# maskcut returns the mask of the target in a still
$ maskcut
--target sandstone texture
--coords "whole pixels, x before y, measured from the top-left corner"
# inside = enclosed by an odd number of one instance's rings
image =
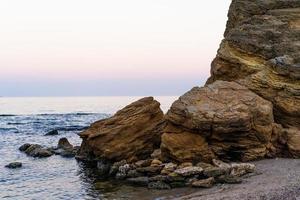
[[[233,0],[229,10],[227,27],[225,33],[225,38],[222,42],[217,56],[212,64],[211,73],[212,75],[208,81],[208,84],[217,80],[221,80],[238,82],[256,93],[265,99],[271,101],[274,107],[274,111],[275,121],[285,127],[295,127],[300,128],[300,47],[300,1],[296,0]]]
[[[79,153],[77,156],[78,159],[101,159],[114,162],[124,160],[131,161],[135,161],[139,159],[150,157],[155,149],[159,148],[161,135],[164,124],[164,116],[162,111],[160,108],[160,103],[156,101],[151,97],[146,97],[135,102],[125,107],[110,118],[93,123],[88,129],[80,134],[80,135],[83,140]]]
[[[216,157],[225,160],[234,160],[247,161],[270,157],[287,157],[300,158],[300,128],[300,0],[257,0],[253,1],[247,0],[233,0],[229,10],[227,27],[217,56],[212,63],[211,76],[203,88],[197,87],[180,97],[172,106],[166,116],[167,126],[162,137],[161,151],[164,160],[174,160],[178,162],[187,161],[195,162],[202,161],[206,162]]]
[[[268,152],[269,146],[272,146],[271,136],[272,137],[274,121],[273,116],[273,108],[272,103],[255,94],[245,87],[233,82],[221,81],[217,81],[205,87],[196,87],[178,99],[172,106],[166,115],[166,119],[168,124],[162,137],[162,155],[166,160],[171,159],[175,160],[179,162],[185,161],[198,162],[202,161],[209,162],[215,157],[228,160],[237,160],[246,161],[264,157]]]

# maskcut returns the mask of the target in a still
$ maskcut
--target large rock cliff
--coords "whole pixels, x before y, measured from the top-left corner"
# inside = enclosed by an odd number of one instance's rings
[[[286,128],[291,126],[300,128],[300,0],[233,0],[229,10],[227,27],[224,35],[225,39],[222,42],[217,56],[212,63],[211,72],[212,75],[208,81],[209,84],[217,80],[234,81],[245,86],[260,96],[272,102],[274,106],[275,121],[281,124]]]
[[[181,97],[173,104],[166,117],[168,125],[162,137],[162,153],[165,160],[171,159],[180,161],[184,158],[193,161],[210,158],[214,155],[222,159],[239,160],[254,160],[259,158],[280,156],[285,157],[300,157],[300,151],[300,10],[300,0],[233,0],[230,6],[226,31],[218,53],[211,66],[211,75],[204,88],[195,88]],[[201,147],[194,145],[195,141],[201,141]],[[188,146],[185,138],[192,138]]]

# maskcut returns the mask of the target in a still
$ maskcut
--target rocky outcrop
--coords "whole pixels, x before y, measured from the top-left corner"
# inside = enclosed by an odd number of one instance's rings
[[[300,2],[296,0],[276,0],[272,1],[262,0],[233,0],[229,11],[227,27],[217,56],[212,63],[211,75],[204,88],[195,88],[181,97],[172,106],[166,117],[168,122],[167,128],[162,138],[162,154],[165,159],[174,159],[179,162],[188,157],[192,162],[213,158],[212,153],[221,159],[240,160],[254,160],[259,158],[280,156],[299,158],[300,154],[299,148],[300,140],[300,52]]]
[[[167,127],[162,137],[162,142],[161,146],[163,159],[167,159],[176,160],[177,162],[190,161],[195,163],[200,161],[209,162],[215,157],[228,160],[236,160],[247,161],[262,158],[267,154],[272,143],[271,138],[273,131],[274,120],[273,117],[273,108],[271,103],[252,92],[245,87],[233,82],[217,81],[202,88],[196,87],[178,99],[171,107],[166,115]]]
[[[263,98],[272,102],[274,107],[274,111],[275,121],[285,127],[295,127],[300,128],[300,44],[300,1],[296,0],[275,0],[271,1],[267,0],[233,0],[228,14],[229,18],[225,34],[225,38],[222,42],[217,56],[212,64],[211,73],[212,75],[207,83],[209,84],[217,80],[221,80],[238,82],[256,93]]]
[[[147,97],[139,100],[125,107],[110,118],[93,123],[88,129],[80,134],[80,135],[83,140],[80,150],[77,156],[78,159],[95,159],[106,160],[114,162],[122,160],[133,161],[140,159],[149,157],[154,150],[158,148],[160,144],[160,140],[164,123],[163,119],[164,115],[160,108],[160,104],[151,97]]]

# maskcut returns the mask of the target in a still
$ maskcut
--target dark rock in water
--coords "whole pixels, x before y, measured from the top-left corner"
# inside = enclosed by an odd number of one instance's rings
[[[59,134],[58,130],[53,130],[45,134],[45,136],[51,136],[58,135]]]
[[[63,157],[70,158],[75,157],[76,154],[80,147],[71,145],[67,139],[68,138],[61,138],[58,143],[57,147],[53,147],[46,149],[48,150],[55,154],[55,155],[59,155]]]
[[[80,150],[77,157],[81,159],[93,157],[96,158],[96,157],[116,162],[117,161],[126,160],[129,162],[133,162],[140,159],[144,159],[150,157],[154,150],[159,147],[162,130],[164,126],[164,115],[160,107],[160,103],[154,100],[153,97],[148,97],[139,100],[127,106],[118,112],[112,117],[94,123],[86,130],[79,135],[83,140]]]
[[[14,169],[17,168],[21,168],[22,167],[22,163],[20,162],[14,162],[10,163],[4,167]]]
[[[138,177],[136,178],[130,178],[126,179],[127,182],[134,185],[141,186],[148,186],[149,181],[148,177]]]
[[[53,152],[49,151],[49,150],[44,148],[40,145],[36,144],[26,144],[22,145],[19,149],[21,151],[23,151],[29,156],[42,158],[43,157],[49,157],[53,155]]]
[[[67,138],[61,138],[58,143],[58,146],[57,147],[65,150],[69,150],[73,149],[73,145],[71,144],[70,143]]]
[[[18,148],[20,149],[18,150],[22,151],[22,152],[27,150],[31,145],[32,144],[27,143],[25,144],[24,144]]]
[[[148,189],[164,190],[172,189],[171,188],[171,186],[161,181],[156,181],[158,182],[150,182],[148,185]]]

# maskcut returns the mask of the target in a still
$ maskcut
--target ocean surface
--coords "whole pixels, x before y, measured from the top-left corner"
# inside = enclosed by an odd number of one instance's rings
[[[78,162],[73,158],[65,158],[55,155],[48,158],[36,158],[28,157],[17,149],[24,143],[34,143],[44,145],[48,147],[56,146],[59,138],[66,136],[73,145],[80,145],[81,140],[77,134],[88,126],[93,122],[110,116],[118,110],[132,102],[139,99],[141,97],[65,97],[49,98],[43,97],[31,98],[10,98],[2,97],[0,100],[0,199],[5,199],[9,200],[13,199],[20,200],[34,199],[38,200],[57,199],[149,199],[164,195],[163,191],[150,191],[144,188],[131,187],[118,183],[100,181],[96,171],[85,166]],[[172,103],[177,97],[154,97],[161,103],[161,107],[165,113]],[[14,161],[22,162],[24,167],[17,169],[8,169],[3,166]],[[59,136],[43,136],[48,132],[55,129],[59,131]]]

